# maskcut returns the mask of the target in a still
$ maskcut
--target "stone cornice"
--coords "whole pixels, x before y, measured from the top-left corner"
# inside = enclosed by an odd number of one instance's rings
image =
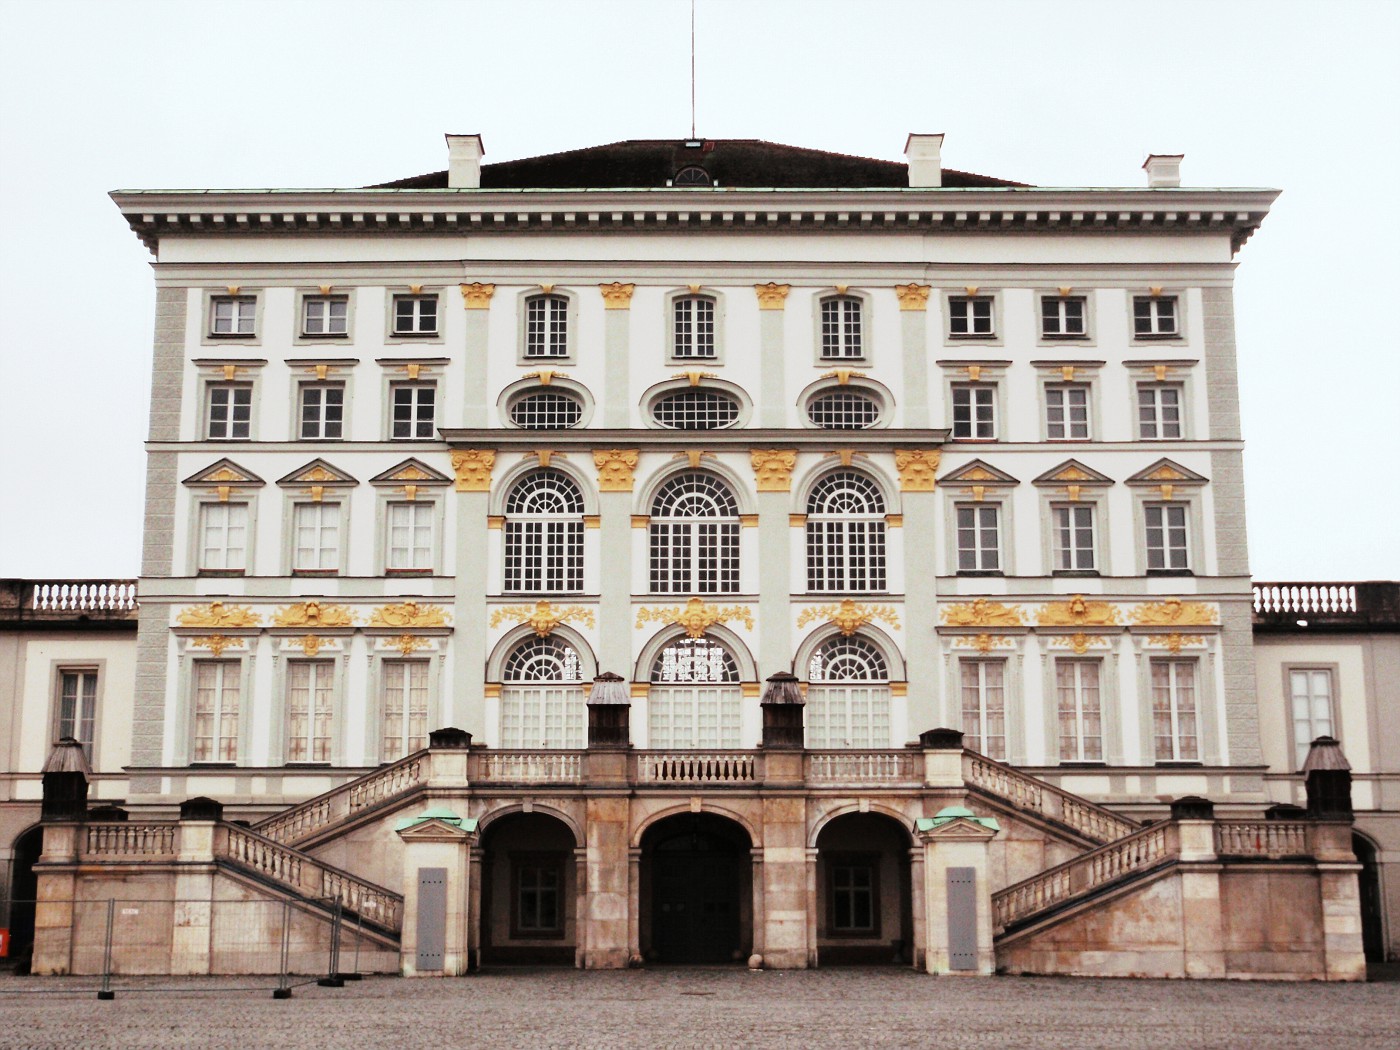
[[[684,190],[655,188],[576,190],[291,190],[120,190],[110,194],[132,228],[153,251],[162,236],[353,233],[359,235],[450,234],[460,232],[543,233],[581,229],[626,232],[665,230],[839,231],[904,230],[1129,233],[1229,232],[1237,249],[1262,222],[1279,191],[1268,189],[1092,189],[1039,188],[819,190],[764,189]]]

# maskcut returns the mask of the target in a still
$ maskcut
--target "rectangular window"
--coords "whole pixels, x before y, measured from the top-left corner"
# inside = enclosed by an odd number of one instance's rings
[[[287,679],[287,706],[288,728],[287,762],[331,762],[334,662],[330,660],[297,660],[288,662]]]
[[[417,440],[432,439],[435,435],[434,424],[436,387],[431,383],[400,383],[391,385],[391,438],[397,440]]]
[[[432,502],[391,502],[387,507],[387,553],[386,565],[389,571],[431,571],[433,564],[434,516],[437,510]]]
[[[705,297],[694,296],[678,298],[674,302],[674,333],[673,356],[679,359],[713,359],[716,355],[715,332],[715,301]]]
[[[821,355],[824,360],[861,358],[863,352],[861,300],[845,297],[827,298],[821,302]]]
[[[1005,678],[1005,661],[972,660],[964,659],[960,663],[964,739],[967,747],[996,760],[1004,760],[1006,755]]]
[[[1148,571],[1189,571],[1189,559],[1187,517],[1187,505],[1182,503],[1156,503],[1145,505],[1147,564]]]
[[[202,660],[194,662],[193,762],[232,762],[237,760],[240,700],[241,665],[233,660]]]
[[[252,384],[223,384],[208,385],[207,436],[208,440],[247,440],[250,436],[251,402]]]
[[[394,761],[426,747],[428,730],[428,660],[396,660],[384,662],[382,670],[382,701],[383,725],[381,761]]]
[[[1091,505],[1076,504],[1053,507],[1055,555],[1055,571],[1095,571],[1094,509]]]
[[[1099,661],[1058,659],[1054,662],[1058,703],[1060,738],[1059,757],[1061,761],[1098,762],[1103,760],[1100,684],[1101,665]]]
[[[437,333],[438,316],[437,312],[438,300],[436,296],[407,295],[393,297],[393,335],[429,335]]]
[[[564,930],[563,888],[564,884],[564,858],[555,853],[513,853],[511,859],[513,894],[511,913],[511,936],[515,938],[538,938],[563,936]]]
[[[953,337],[963,337],[978,336],[989,337],[994,334],[993,317],[993,299],[988,296],[957,296],[949,298],[949,334]]]
[[[1178,335],[1177,300],[1175,296],[1137,296],[1133,300],[1134,335],[1138,338],[1165,337]]]
[[[1042,338],[1066,338],[1081,337],[1087,335],[1086,316],[1086,301],[1085,297],[1067,296],[1042,296],[1041,304]]]
[[[1145,383],[1138,386],[1138,403],[1139,437],[1144,440],[1177,439],[1183,437],[1182,422],[1182,388],[1178,384]]]
[[[834,856],[827,866],[830,897],[829,932],[833,934],[862,935],[873,936],[878,934],[879,912],[877,902],[877,885],[878,863],[875,857],[855,856]]]
[[[999,506],[992,504],[970,504],[956,506],[957,538],[957,558],[958,572],[1001,572],[999,552]]]
[[[305,383],[300,386],[299,427],[299,438],[305,440],[339,440],[343,438],[345,398],[345,388],[343,383]]]
[[[1089,387],[1083,384],[1046,386],[1047,438],[1051,440],[1088,440],[1090,436],[1089,407]]]
[[[953,418],[952,437],[961,439],[992,440],[996,438],[994,399],[996,390],[992,385],[955,384],[952,389],[953,405]]]
[[[1332,671],[1328,669],[1290,669],[1289,674],[1291,713],[1297,765],[1301,768],[1307,756],[1312,741],[1320,736],[1335,736],[1332,717],[1333,687]]]
[[[303,299],[303,316],[302,335],[307,336],[342,336],[348,333],[348,298],[338,296],[308,296]]]
[[[90,763],[93,756],[93,749],[98,678],[96,670],[65,670],[60,673],[60,686],[59,705],[55,739],[72,738],[80,743]]]
[[[294,545],[293,571],[298,572],[336,572],[339,567],[341,505],[333,502],[295,503],[293,515]]]
[[[214,336],[251,336],[255,334],[256,298],[249,296],[216,296],[211,299],[210,334]]]
[[[568,301],[564,296],[546,295],[530,297],[526,305],[526,329],[525,358],[564,358],[568,356]]]
[[[1153,660],[1151,664],[1151,676],[1155,756],[1158,761],[1199,761],[1195,667],[1194,661]]]
[[[200,549],[198,561],[199,570],[242,572],[247,569],[247,552],[249,509],[247,502],[205,503],[200,506]]]

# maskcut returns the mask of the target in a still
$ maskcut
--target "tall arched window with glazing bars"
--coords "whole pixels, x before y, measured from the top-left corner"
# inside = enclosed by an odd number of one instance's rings
[[[878,749],[891,747],[891,698],[888,664],[876,645],[858,635],[834,637],[820,644],[809,658],[807,668],[806,737],[809,748],[855,748]]]
[[[530,638],[520,643],[508,656],[502,674],[501,701],[501,747],[506,748],[583,748],[586,741],[586,712],[582,665],[579,653],[565,641],[552,636]]]
[[[739,591],[739,507],[729,487],[716,476],[693,470],[671,478],[658,491],[652,503],[649,530],[649,562],[650,590],[654,593],[713,594]]]
[[[507,495],[505,505],[505,531],[504,590],[517,593],[570,593],[582,591],[584,581],[584,501],[578,486],[569,476],[558,470],[546,469],[530,473],[516,483]]]
[[[840,470],[822,477],[813,488],[807,502],[806,540],[807,586],[810,592],[882,593],[887,587],[885,501],[879,487],[871,477],[858,471]]]
[[[721,641],[708,636],[695,638],[679,637],[664,647],[652,663],[648,693],[648,740],[650,748],[736,748],[740,746],[742,692],[737,661]]]

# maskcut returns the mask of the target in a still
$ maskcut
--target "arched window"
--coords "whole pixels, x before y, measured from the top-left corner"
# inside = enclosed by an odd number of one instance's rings
[[[501,746],[505,748],[581,748],[585,746],[586,711],[581,660],[577,651],[567,643],[553,636],[530,638],[520,643],[510,654],[505,663],[501,693]]]
[[[739,532],[738,507],[733,495],[723,481],[709,474],[695,471],[680,474],[665,482],[653,500],[649,530],[651,592],[656,593],[733,593],[739,590]]]
[[[712,185],[712,179],[709,173],[699,166],[686,166],[677,172],[672,181],[673,187],[687,187],[708,186]]]
[[[656,400],[652,405],[652,415],[657,424],[668,429],[687,430],[710,430],[726,428],[734,424],[739,418],[740,406],[737,400],[730,395],[715,390],[699,389],[690,389],[667,395]]]
[[[567,358],[569,354],[568,322],[569,300],[562,295],[545,294],[530,296],[526,301],[526,317],[524,357],[534,359]]]
[[[813,748],[891,748],[891,708],[888,665],[880,650],[865,638],[854,635],[832,637],[813,652],[806,667],[808,682],[806,713],[807,746]]]
[[[506,498],[504,590],[513,592],[534,593],[564,593],[581,591],[583,587],[583,568],[584,504],[581,492],[572,479],[559,470],[545,469],[530,473],[515,484]]]
[[[855,470],[840,470],[824,476],[813,489],[808,499],[806,531],[808,590],[815,592],[877,592],[886,589],[885,504],[879,487],[869,476]]]
[[[840,430],[868,429],[879,423],[882,409],[879,400],[863,389],[852,387],[840,387],[822,392],[808,400],[806,409],[808,418],[815,426],[823,429]]]
[[[862,300],[851,296],[834,296],[823,299],[820,304],[821,318],[821,357],[825,360],[858,359],[864,355],[863,336]]]
[[[653,748],[734,748],[740,746],[740,724],[742,697],[737,660],[721,642],[708,636],[696,638],[680,637],[665,646],[657,656],[651,668],[648,707],[649,746]]]
[[[524,394],[510,403],[509,413],[511,421],[524,430],[563,429],[576,426],[582,420],[583,406],[579,398],[571,393],[547,390],[541,390]]]

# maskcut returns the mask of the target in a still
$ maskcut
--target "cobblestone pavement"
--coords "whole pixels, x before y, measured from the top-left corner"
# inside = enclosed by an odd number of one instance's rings
[[[751,973],[739,969],[657,969],[638,972],[553,970],[496,971],[455,980],[372,978],[337,989],[299,986],[290,1000],[273,1001],[267,978],[117,978],[115,1001],[96,1001],[94,979],[0,977],[0,1048],[211,1048],[311,1050],[369,1047],[597,1047],[601,1048],[764,1047],[1110,1048],[1114,1050],[1263,1047],[1269,1050],[1400,1047],[1400,983],[1349,985],[1012,978],[982,979],[934,978],[895,968]]]

